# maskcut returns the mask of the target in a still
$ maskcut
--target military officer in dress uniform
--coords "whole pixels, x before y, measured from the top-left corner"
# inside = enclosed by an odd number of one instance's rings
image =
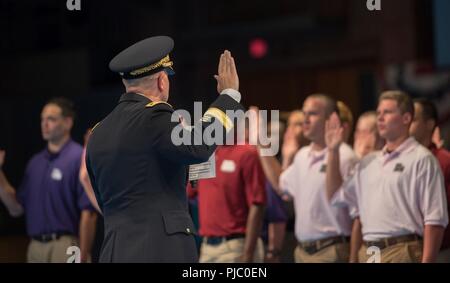
[[[145,39],[129,47],[117,55],[109,64],[111,70],[120,74],[126,90],[115,109],[93,129],[87,148],[86,162],[88,171],[97,200],[104,217],[105,227],[105,236],[99,262],[197,262],[198,256],[194,236],[194,226],[188,211],[186,191],[186,171],[188,165],[205,162],[215,150],[216,145],[203,141],[199,130],[220,123],[220,130],[227,133],[233,129],[235,120],[226,115],[226,111],[243,110],[240,104],[239,82],[234,60],[229,51],[225,51],[220,57],[217,79],[217,89],[220,94],[191,132],[183,129],[183,134],[189,134],[192,142],[195,138],[198,143],[175,145],[171,138],[172,130],[179,126],[179,122],[172,122],[171,117],[174,110],[171,105],[167,103],[170,86],[168,76],[174,74],[169,53],[173,50],[174,42],[169,36],[158,36]]]

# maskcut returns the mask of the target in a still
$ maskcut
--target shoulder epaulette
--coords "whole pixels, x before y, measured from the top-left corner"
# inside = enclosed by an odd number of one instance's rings
[[[92,128],[90,132],[93,133],[94,129],[101,123],[99,121],[98,124],[97,122],[93,128]]]
[[[162,101],[159,101],[155,102],[151,102],[149,103],[145,106],[146,108],[153,107],[159,104],[165,104],[172,108],[173,108],[172,105],[169,104],[169,103]]]

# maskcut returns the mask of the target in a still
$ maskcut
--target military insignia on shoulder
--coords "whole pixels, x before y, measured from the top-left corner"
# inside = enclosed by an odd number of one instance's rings
[[[212,121],[212,118],[209,116],[203,116],[201,120],[203,122],[208,123]]]
[[[151,102],[149,103],[145,106],[146,108],[153,107],[159,104],[165,104],[171,107],[172,108],[173,108],[172,105],[169,104],[169,103],[162,101],[158,101],[156,102]]]
[[[91,135],[93,133],[95,129],[100,123],[99,121],[98,123],[96,123],[92,129],[90,131]]]
[[[231,119],[227,116],[225,112],[218,108],[212,107],[205,112],[204,116],[203,122],[207,122],[211,120],[208,120],[214,118],[217,120],[221,123],[228,133],[233,127],[233,123]]]

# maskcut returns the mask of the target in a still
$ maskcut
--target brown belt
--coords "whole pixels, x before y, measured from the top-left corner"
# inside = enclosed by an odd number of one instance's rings
[[[414,241],[417,241],[422,240],[422,237],[418,235],[414,234],[409,234],[411,235],[406,235],[394,237],[385,238],[375,241],[364,241],[364,244],[368,247],[375,246],[381,249],[384,249],[390,246],[396,245],[396,244]]]
[[[299,247],[309,254],[314,254],[330,246],[341,243],[349,243],[350,241],[350,237],[346,236],[337,236],[314,241],[300,242],[298,243]]]

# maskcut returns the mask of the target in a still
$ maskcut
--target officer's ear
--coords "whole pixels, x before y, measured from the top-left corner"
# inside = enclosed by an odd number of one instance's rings
[[[159,91],[163,92],[168,86],[168,82],[167,75],[165,72],[160,72],[159,76],[158,77],[158,87]]]

